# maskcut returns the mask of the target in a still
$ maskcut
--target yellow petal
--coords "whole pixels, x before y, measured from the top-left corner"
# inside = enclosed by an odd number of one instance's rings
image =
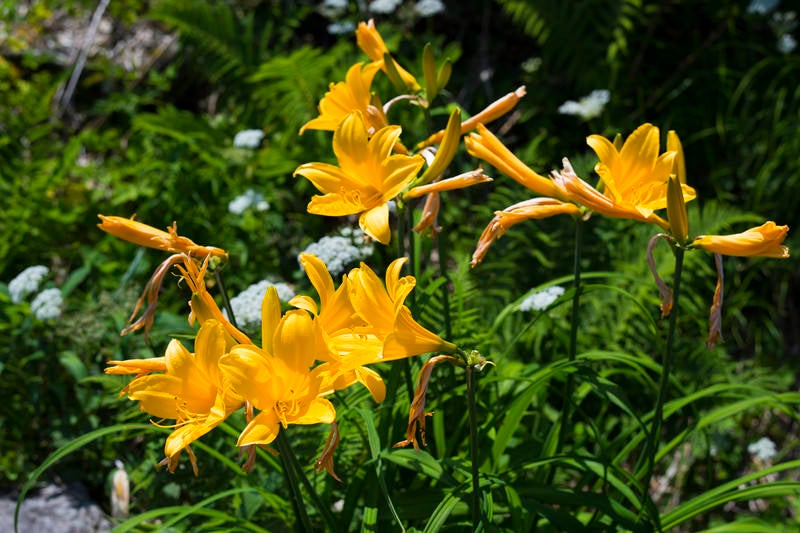
[[[242,446],[256,444],[268,445],[277,438],[280,427],[280,423],[273,409],[269,409],[261,412],[253,418],[253,419],[245,428],[240,435],[237,442],[237,446]]]
[[[758,256],[778,258],[789,258],[789,250],[787,246],[782,245],[789,229],[787,225],[777,226],[773,221],[769,221],[760,226],[749,229],[741,233],[729,235],[707,235],[698,237],[692,242],[692,246],[701,248],[709,252],[732,256]]]
[[[361,214],[359,221],[360,228],[368,235],[382,244],[388,245],[390,241],[391,235],[389,223],[389,211],[387,203],[383,203]]]

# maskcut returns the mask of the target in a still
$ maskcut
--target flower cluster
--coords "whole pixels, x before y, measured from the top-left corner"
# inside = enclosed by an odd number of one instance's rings
[[[376,402],[383,401],[386,391],[381,376],[368,365],[433,352],[453,353],[457,347],[417,323],[404,303],[416,283],[413,277],[399,275],[405,260],[396,260],[387,268],[385,285],[366,264],[349,271],[337,288],[325,264],[314,255],[301,254],[300,261],[320,301],[307,296],[295,296],[288,301],[291,309],[283,313],[277,288],[269,284],[260,303],[261,341],[258,345],[228,320],[206,288],[205,280],[212,255],[193,255],[194,251],[220,250],[212,247],[200,247],[175,232],[162,248],[174,251],[176,241],[184,244],[186,251],[179,251],[161,265],[145,292],[152,292],[152,286],[160,286],[165,271],[175,266],[191,292],[189,322],[199,326],[192,351],[177,339],[170,342],[163,357],[108,362],[107,374],[135,375],[121,392],[139,403],[140,408],[160,420],[174,420],[172,432],[166,440],[164,462],[173,472],[183,449],[188,453],[196,473],[198,468],[190,444],[222,423],[232,413],[244,407],[248,422],[237,440],[238,446],[267,445],[277,438],[279,431],[295,424],[334,424],[337,415],[333,404],[326,398],[334,392],[358,383],[365,385]],[[126,231],[116,230],[134,243],[150,242],[146,236],[160,233],[156,229],[128,219],[116,219]],[[332,459],[326,456],[318,463],[333,474]]]
[[[585,219],[595,213],[607,216],[654,224],[669,233],[660,233],[653,239],[666,238],[675,246],[689,250],[700,249],[716,254],[735,256],[757,256],[783,258],[789,257],[789,249],[782,244],[788,232],[788,226],[779,226],[771,221],[734,235],[706,235],[690,238],[685,204],[696,197],[695,190],[686,183],[686,168],[682,144],[674,131],[668,132],[665,151],[660,153],[658,127],[646,123],[640,126],[623,142],[618,138],[613,142],[599,135],[590,135],[586,141],[599,157],[595,169],[602,183],[596,188],[577,176],[567,158],[563,159],[563,171],[553,171],[549,178],[537,173],[522,162],[483,125],[465,141],[470,154],[491,164],[524,186],[541,196],[515,204],[497,213],[481,235],[472,259],[473,267],[482,261],[493,242],[502,236],[509,227],[528,219],[538,219],[563,214]],[[711,310],[711,318],[707,344],[712,347],[720,338],[722,294],[722,266],[717,259],[719,278]],[[655,239],[646,253],[662,298],[661,308],[665,317],[670,312],[672,305],[672,292],[657,274],[652,256]]]

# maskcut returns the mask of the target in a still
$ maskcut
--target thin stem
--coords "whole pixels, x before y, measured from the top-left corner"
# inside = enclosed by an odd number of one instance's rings
[[[673,286],[673,303],[669,319],[666,345],[661,364],[662,368],[656,402],[651,429],[648,435],[645,449],[646,471],[642,485],[643,489],[642,502],[648,497],[648,490],[655,466],[655,457],[657,453],[663,421],[663,408],[667,395],[674,347],[674,343],[683,264],[684,249],[675,247],[674,251],[675,257],[675,266]]]
[[[443,232],[436,236],[440,275],[446,282],[442,284],[441,288],[442,292],[442,299],[444,314],[445,338],[452,339],[452,328],[449,301],[449,291],[450,279],[448,275],[447,265],[446,248],[444,241],[445,237]]]
[[[568,348],[568,362],[574,362],[577,354],[577,339],[578,335],[581,287],[581,267],[583,232],[583,223],[580,219],[576,219],[575,224],[573,274],[573,292],[569,343]],[[566,434],[572,414],[572,397],[574,386],[573,375],[570,371],[566,378],[563,395],[563,405],[559,422],[557,444],[553,455],[560,453],[566,438]],[[552,483],[555,475],[555,466],[548,473],[547,484]]]
[[[276,441],[280,456],[293,498],[293,505],[297,521],[302,524],[304,531],[313,531],[305,506],[302,494],[299,486],[296,472],[291,459],[294,453],[285,435],[285,431],[282,427],[279,431]]]
[[[469,364],[465,367],[468,402],[470,439],[470,455],[472,479],[472,502],[471,506],[473,526],[473,531],[477,531],[482,518],[481,509],[480,474],[479,470],[478,453],[477,419],[475,401],[475,389],[474,368]]]
[[[326,530],[335,530],[337,527],[337,522],[327,506],[323,503],[307,476],[291,446],[287,438],[286,440],[287,447],[289,451],[288,458],[295,470],[298,476],[300,481],[313,501],[314,505],[317,509],[325,522],[326,526]]]
[[[228,319],[234,327],[238,329],[234,313],[220,272],[220,269],[215,269],[214,272],[215,279],[219,287],[219,288],[223,302],[223,305],[228,315]]]

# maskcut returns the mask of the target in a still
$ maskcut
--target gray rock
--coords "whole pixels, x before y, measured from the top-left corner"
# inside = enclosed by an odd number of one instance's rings
[[[70,533],[108,532],[114,526],[99,506],[90,499],[85,489],[82,485],[76,483],[68,485],[49,484],[37,491],[28,493],[20,509],[18,528],[18,533],[47,533],[51,532]],[[0,532],[13,532],[14,516],[16,497],[12,495],[0,496]]]

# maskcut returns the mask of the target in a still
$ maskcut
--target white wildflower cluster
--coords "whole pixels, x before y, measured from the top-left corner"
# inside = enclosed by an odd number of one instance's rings
[[[308,246],[303,252],[315,255],[326,264],[330,273],[334,276],[344,273],[347,267],[372,255],[374,248],[372,242],[367,240],[365,234],[359,229],[347,227],[341,230],[338,235],[324,237]]]
[[[792,11],[786,12],[777,12],[773,13],[769,23],[771,27],[777,36],[777,42],[776,46],[779,52],[783,54],[788,54],[794,51],[797,46],[797,41],[791,33],[797,28],[798,22],[796,12]]]
[[[764,15],[772,11],[776,7],[780,0],[751,0],[751,1],[746,10],[750,14],[755,14]]]
[[[771,459],[775,456],[777,452],[775,443],[767,437],[763,437],[755,442],[750,444],[747,449],[749,454],[753,455],[761,461],[766,461]]]
[[[415,4],[414,9],[417,14],[421,17],[429,17],[445,11],[445,7],[442,1],[438,0],[420,0]]]
[[[550,287],[534,292],[522,300],[519,307],[520,311],[530,311],[528,310],[542,311],[552,304],[555,300],[564,294],[565,290],[562,286],[551,286]]]
[[[251,285],[230,300],[231,307],[233,311],[238,325],[247,328],[261,326],[261,306],[267,288],[271,286],[275,287],[280,300],[286,302],[290,300],[294,295],[294,289],[288,284],[281,282],[275,282],[268,280],[263,280]],[[227,317],[227,311],[223,309],[223,314]]]
[[[268,210],[270,206],[262,194],[250,189],[231,200],[228,205],[228,211],[233,214],[237,215],[241,215],[248,209],[252,207],[257,211],[264,211]]]
[[[37,291],[41,282],[49,273],[49,269],[45,266],[39,265],[35,265],[25,269],[19,274],[8,284],[8,288],[12,302],[16,304],[22,302],[26,296]]]
[[[264,136],[264,131],[257,129],[248,129],[237,132],[233,141],[233,146],[237,148],[254,149],[258,148]]]
[[[571,100],[564,102],[558,109],[559,113],[569,115],[573,115],[578,116],[585,120],[588,120],[599,116],[610,99],[610,92],[607,90],[594,90],[589,95],[582,98],[576,102]]]
[[[356,25],[351,21],[344,20],[342,21],[337,21],[332,23],[327,26],[327,30],[329,34],[334,35],[341,35],[348,34],[352,32],[356,29]]]
[[[57,318],[61,315],[63,304],[63,298],[60,289],[56,288],[49,288],[39,292],[31,303],[31,310],[36,318],[43,321]]]
[[[402,0],[373,0],[369,5],[370,12],[377,14],[389,14],[393,13],[402,2]]]

